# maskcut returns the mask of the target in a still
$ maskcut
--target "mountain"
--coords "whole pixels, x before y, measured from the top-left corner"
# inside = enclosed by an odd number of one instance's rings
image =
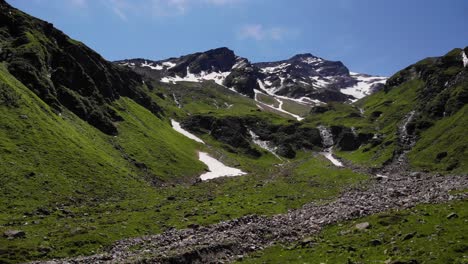
[[[3,29],[0,39],[2,46],[0,58],[6,63],[9,72],[23,83],[57,112],[61,112],[63,108],[67,108],[84,120],[108,134],[116,134],[117,130],[113,123],[121,119],[107,104],[116,100],[121,96],[127,96],[133,98],[156,114],[162,110],[140,89],[142,78],[133,72],[116,66],[105,60],[98,54],[79,42],[73,40],[47,22],[36,20],[32,20],[26,15],[19,12],[11,11],[11,7],[6,2],[0,1],[0,19]]]
[[[348,68],[341,62],[330,61],[308,54],[298,54],[287,60],[273,62],[251,63],[248,59],[237,56],[227,48],[219,48],[204,52],[200,52],[176,58],[158,61],[154,61],[143,59],[132,59],[119,61],[115,63],[128,67],[164,83],[172,83],[184,81],[193,82],[198,82],[211,80],[226,87],[253,98],[256,91],[269,95],[286,97],[310,104],[321,102],[337,101],[341,102],[358,99],[382,88],[387,78],[349,72]]]
[[[275,62],[257,63],[255,64],[266,77],[261,80],[262,88],[270,93],[295,98],[305,98],[315,99],[323,102],[336,101],[342,102],[351,99],[359,99],[381,88],[385,82],[387,78],[354,73],[350,73],[348,69],[342,62],[336,61],[329,61],[315,56],[311,54],[298,54],[287,60]]]
[[[225,48],[154,62],[142,59],[111,63],[82,43],[72,39],[49,23],[30,16],[0,0],[0,235],[0,263],[43,262],[51,260],[55,263],[102,263],[153,262],[172,263],[246,260],[258,253],[267,258],[283,247],[292,255],[321,261],[324,255],[338,258],[337,262],[377,262],[391,258],[400,263],[462,262],[465,257],[463,240],[466,229],[466,191],[468,187],[467,137],[468,48],[453,50],[443,56],[425,59],[399,71],[382,86],[384,78],[351,73],[342,63],[327,61],[309,54],[302,54],[281,62],[252,63]],[[377,90],[358,100],[346,94],[362,89],[366,92],[371,88]],[[323,250],[311,258],[314,249]]]

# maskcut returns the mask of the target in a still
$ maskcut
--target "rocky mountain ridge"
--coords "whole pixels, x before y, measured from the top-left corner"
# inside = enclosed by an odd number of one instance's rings
[[[300,101],[306,104],[313,104],[333,101],[344,102],[359,99],[382,88],[388,78],[350,72],[346,66],[340,61],[330,61],[313,55],[309,53],[296,55],[286,60],[270,62],[251,63],[248,59],[238,56],[230,49],[223,47],[165,60],[155,61],[143,59],[133,59],[117,61],[118,65],[126,66],[164,83],[175,83],[184,81],[191,82],[199,82],[211,80],[230,89],[253,98],[256,91],[273,96],[282,96]]]

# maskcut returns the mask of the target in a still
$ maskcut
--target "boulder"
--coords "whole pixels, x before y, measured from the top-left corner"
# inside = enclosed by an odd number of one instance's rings
[[[458,214],[454,212],[450,213],[449,216],[448,214],[446,218],[449,219],[458,218]]]
[[[3,234],[3,236],[10,240],[13,239],[24,238],[26,237],[26,233],[24,231],[20,230],[6,230]]]
[[[362,230],[369,229],[371,226],[369,222],[361,222],[363,223],[359,223],[355,225],[355,228],[359,230]]]

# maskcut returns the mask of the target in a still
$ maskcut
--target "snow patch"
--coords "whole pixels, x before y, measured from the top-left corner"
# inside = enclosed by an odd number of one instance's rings
[[[266,67],[259,69],[264,73],[276,73],[280,71],[282,71],[286,68],[290,66],[291,64],[286,63],[282,63],[282,64],[275,66],[270,67]]]
[[[467,67],[468,65],[468,57],[464,51],[462,51],[463,65],[465,67]]]
[[[170,69],[176,66],[176,63],[168,61],[164,62],[163,61],[162,65],[168,67],[167,69]]]
[[[325,88],[326,87],[329,85],[329,82],[325,81],[322,77],[318,76],[311,76],[310,79],[313,80],[315,85],[321,88]]]
[[[152,64],[154,63],[148,63],[145,59],[145,62],[143,63],[141,63],[141,67],[148,67],[154,70],[162,70],[164,67],[163,66],[158,64],[154,65]]]
[[[366,75],[353,72],[350,72],[350,75],[357,80],[357,83],[353,86],[341,89],[340,88],[340,92],[344,94],[353,96],[354,98],[359,99],[363,98],[365,96],[370,94],[372,86],[375,84],[382,83],[380,84],[385,84],[388,78],[387,77],[371,76]]]
[[[302,62],[308,64],[315,64],[319,62],[322,62],[323,60],[324,59],[313,57],[308,57],[304,59],[303,58]]]
[[[171,120],[171,124],[173,128],[173,129],[187,137],[200,143],[205,144],[204,141],[191,133],[187,131],[180,126],[180,123],[172,119]]]
[[[185,77],[181,77],[177,75],[174,77],[168,76],[164,77],[159,81],[166,83],[187,82],[201,82],[207,80],[212,80],[219,85],[223,86],[224,81],[226,78],[230,73],[231,72],[212,72],[208,73],[204,71],[203,71],[199,74],[197,74],[191,73],[189,67],[187,67],[187,73]]]
[[[212,157],[208,154],[204,152],[199,152],[199,160],[204,163],[208,166],[209,172],[203,173],[205,174],[200,175],[200,179],[203,181],[221,177],[228,177],[244,175],[247,173],[235,168],[229,167],[225,165],[216,159]]]

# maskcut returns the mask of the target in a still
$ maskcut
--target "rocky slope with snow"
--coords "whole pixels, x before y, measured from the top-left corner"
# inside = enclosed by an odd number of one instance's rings
[[[256,91],[273,96],[282,96],[288,98],[295,99],[307,104],[335,101],[344,102],[359,99],[383,87],[387,78],[350,72],[342,62],[326,60],[311,54],[298,54],[286,60],[271,62],[251,63],[248,59],[240,57],[227,48],[220,48],[207,51],[159,61],[154,61],[143,59],[132,59],[115,62],[120,65],[129,67],[138,72],[164,83],[213,81],[228,88],[253,98]]]

